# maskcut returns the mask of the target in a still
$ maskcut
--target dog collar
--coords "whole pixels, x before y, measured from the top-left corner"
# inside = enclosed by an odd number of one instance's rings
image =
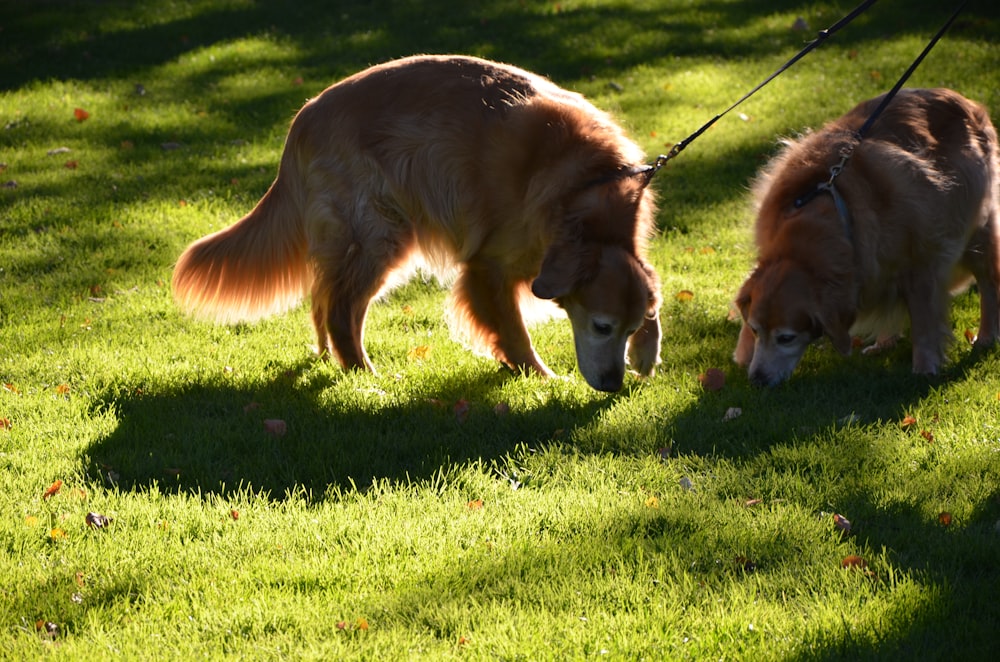
[[[794,202],[794,207],[797,209],[806,205],[818,195],[825,192],[830,194],[833,199],[837,212],[847,237],[850,241],[852,238],[852,223],[849,209],[844,199],[834,184],[832,177],[831,180],[818,184],[812,191],[798,198]]]

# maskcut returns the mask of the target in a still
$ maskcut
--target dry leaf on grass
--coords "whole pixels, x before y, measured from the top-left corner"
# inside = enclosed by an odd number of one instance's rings
[[[285,421],[281,419],[266,419],[262,422],[266,433],[276,437],[283,437],[287,432],[287,425]]]
[[[851,522],[846,518],[838,514],[833,514],[833,520],[836,528],[840,530],[843,536],[847,536],[851,531]]]
[[[49,486],[43,494],[43,500],[46,500],[59,493],[60,490],[63,484],[63,480],[57,479]]]
[[[867,564],[863,558],[857,555],[848,555],[842,560],[841,564],[842,568],[863,569],[867,567]]]
[[[725,373],[721,370],[717,368],[709,368],[704,373],[700,374],[698,378],[704,390],[714,392],[720,391],[725,385]]]
[[[467,419],[470,412],[471,405],[466,399],[460,399],[453,405],[453,412],[458,422],[462,423]]]
[[[95,529],[102,529],[108,526],[113,521],[111,518],[95,512],[91,512],[86,515],[85,521],[88,526]]]

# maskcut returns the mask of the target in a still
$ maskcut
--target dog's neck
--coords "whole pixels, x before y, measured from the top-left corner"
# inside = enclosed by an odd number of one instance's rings
[[[849,241],[853,241],[853,225],[850,211],[843,197],[840,193],[832,179],[830,181],[822,182],[816,186],[813,190],[806,194],[795,199],[794,204],[795,208],[801,208],[807,204],[820,194],[826,192],[830,194],[832,198],[846,236]]]

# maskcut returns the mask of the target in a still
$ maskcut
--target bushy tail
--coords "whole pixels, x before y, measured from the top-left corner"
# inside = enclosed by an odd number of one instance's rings
[[[307,293],[312,277],[301,204],[296,198],[295,179],[280,171],[278,177],[252,211],[230,227],[202,238],[190,245],[179,258],[173,273],[172,283],[174,299],[183,310],[199,318],[225,323],[252,321],[285,311],[297,304]]]

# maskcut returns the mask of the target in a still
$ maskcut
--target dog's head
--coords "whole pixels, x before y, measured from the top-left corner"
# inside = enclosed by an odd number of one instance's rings
[[[844,285],[823,280],[803,265],[788,259],[760,264],[742,286],[735,301],[744,321],[734,358],[739,365],[748,367],[750,382],[760,386],[775,386],[786,380],[794,370],[809,344],[824,335],[828,336],[836,349],[845,356],[851,352],[850,327],[854,320],[855,310],[846,297]]]
[[[633,338],[629,354],[635,368],[648,375],[659,361],[659,330],[658,321],[659,293],[658,280],[652,268],[621,247],[592,243],[574,242],[551,247],[544,260],[540,273],[532,284],[532,293],[539,298],[555,300],[566,312],[572,324],[578,367],[589,385],[600,391],[618,391],[623,384],[627,343]]]

